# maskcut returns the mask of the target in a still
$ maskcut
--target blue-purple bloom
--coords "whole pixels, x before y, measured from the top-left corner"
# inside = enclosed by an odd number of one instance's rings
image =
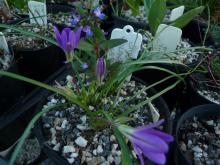
[[[78,46],[78,44],[79,42],[82,29],[82,27],[78,28],[76,32],[74,32],[69,28],[64,28],[61,33],[59,31],[57,27],[54,27],[55,37],[58,44],[64,51],[67,54],[73,53],[74,51]]]
[[[96,17],[97,17],[101,20],[103,20],[104,19],[106,15],[103,13],[101,11],[100,7],[98,7],[94,10],[93,14],[94,13]]]
[[[80,16],[78,16],[74,14],[73,16],[72,14],[72,17],[71,24],[75,26],[76,25],[77,25],[80,20]]]
[[[134,149],[140,160],[141,164],[142,165],[144,165],[144,160],[143,155],[149,159],[150,160],[157,164],[164,165],[166,162],[166,158],[165,154],[168,152],[169,148],[168,143],[173,141],[173,137],[170,135],[160,131],[153,129],[161,125],[164,120],[163,120],[158,121],[158,122],[144,126],[135,128],[132,128],[125,125],[119,125],[118,129],[128,138],[133,145]]]
[[[103,81],[106,73],[106,63],[104,57],[101,57],[97,59],[96,68],[96,70],[97,80],[101,82]]]
[[[88,64],[86,63],[84,63],[80,65],[80,67],[82,70],[86,70],[88,68]]]
[[[93,33],[90,26],[88,25],[83,28],[83,33],[84,31],[86,33],[86,37],[89,38],[91,38],[93,35]]]

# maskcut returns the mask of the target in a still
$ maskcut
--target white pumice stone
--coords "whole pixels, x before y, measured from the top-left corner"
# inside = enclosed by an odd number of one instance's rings
[[[74,146],[65,146],[64,145],[63,150],[64,155],[66,153],[70,153],[71,151],[71,153],[75,152],[75,150]]]
[[[103,152],[103,150],[102,145],[98,145],[97,150],[98,155],[99,154]]]
[[[79,137],[75,140],[75,142],[76,144],[81,147],[86,147],[87,146],[87,142],[89,142],[81,136]]]
[[[65,129],[68,123],[69,122],[65,119],[64,119],[61,125],[61,128],[64,129]]]
[[[57,143],[53,148],[53,150],[58,151],[60,150],[60,143]]]
[[[75,159],[73,158],[67,158],[67,159],[70,164],[74,163]]]

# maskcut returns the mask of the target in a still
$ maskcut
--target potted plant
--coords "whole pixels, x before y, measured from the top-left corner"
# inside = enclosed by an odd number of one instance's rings
[[[26,129],[11,159],[10,164],[14,162],[17,154],[34,123],[40,118],[46,128],[48,128],[48,118],[55,113],[59,116],[66,114],[69,119],[62,120],[57,119],[57,129],[67,129],[73,126],[77,126],[77,131],[72,134],[68,134],[67,138],[61,146],[56,142],[62,143],[56,136],[52,127],[46,137],[53,137],[48,142],[55,145],[53,150],[58,150],[64,152],[64,157],[66,157],[66,162],[72,163],[76,160],[82,163],[84,158],[77,160],[78,155],[86,157],[85,153],[91,142],[95,139],[94,148],[88,148],[95,155],[103,154],[103,147],[107,140],[105,139],[102,144],[98,144],[99,136],[100,133],[106,135],[104,138],[113,139],[108,141],[115,142],[111,146],[115,149],[117,158],[114,160],[118,163],[122,161],[129,165],[135,160],[130,152],[135,152],[143,165],[144,161],[143,155],[152,161],[161,164],[165,164],[166,160],[165,153],[167,153],[169,148],[167,143],[173,140],[172,136],[155,129],[164,121],[159,119],[158,111],[152,101],[159,96],[177,85],[182,80],[180,80],[158,93],[149,97],[145,91],[158,83],[147,87],[141,83],[133,81],[125,81],[133,72],[145,68],[144,64],[149,63],[154,63],[149,60],[137,59],[136,61],[130,60],[123,63],[119,62],[111,63],[106,57],[108,50],[127,41],[120,39],[106,40],[102,31],[98,28],[93,28],[94,37],[80,40],[81,27],[74,32],[69,28],[64,28],[61,34],[56,27],[54,29],[57,42],[60,47],[65,51],[67,62],[73,69],[73,73],[55,82],[55,86],[51,86],[34,80],[0,70],[0,74],[11,77],[31,83],[47,89],[57,94],[50,96],[48,104],[35,116]],[[74,141],[67,140],[74,135]],[[92,161],[100,161],[100,158],[96,158]],[[171,121],[165,118],[167,124]],[[62,158],[62,152],[57,158]],[[153,120],[148,120],[148,115]],[[130,142],[125,142],[126,137]],[[109,161],[114,161],[111,156]],[[66,135],[60,134],[62,138]],[[78,47],[79,51],[74,51]],[[152,111],[154,115],[149,115]],[[166,60],[162,62],[171,62]],[[101,158],[101,162],[105,161]],[[156,122],[152,124],[149,123]]]
[[[198,7],[187,12],[182,16],[178,18],[170,20],[170,10],[167,8],[166,3],[164,0],[162,0],[148,1],[150,2],[138,0],[138,2],[134,1],[119,1],[117,0],[112,2],[112,4],[111,4],[114,15],[113,17],[115,20],[116,27],[123,27],[126,25],[132,25],[136,30],[141,29],[145,29],[149,30],[150,29],[152,33],[156,32],[158,26],[163,22],[163,23],[182,28],[183,27],[188,23],[196,16],[202,12],[204,8],[203,6]]]
[[[0,116],[1,116],[8,111],[8,109],[23,97],[25,93],[23,83],[19,82],[19,81],[4,77],[1,76],[0,79],[0,91],[1,95],[0,104],[0,110],[1,108]],[[19,74],[19,72],[16,65],[14,57],[13,50],[8,48],[7,43],[5,46],[1,45],[0,52],[0,70],[6,70],[14,73]],[[4,43],[3,38],[5,37],[1,36],[2,45]],[[12,92],[16,90],[16,93]],[[2,32],[1,35],[3,35]]]
[[[219,88],[220,74],[220,60],[219,53],[216,49],[212,52],[208,52],[210,53],[203,59],[201,63],[198,67],[196,71],[191,74],[190,78],[190,82],[191,88],[194,93],[194,95],[192,95],[192,101],[195,105],[196,104],[213,103],[220,104],[219,92],[220,92]]]
[[[218,154],[219,146],[219,126],[220,106],[213,104],[205,104],[207,105],[202,105],[194,107],[190,109],[180,117],[176,129],[176,150],[175,155],[176,163],[181,165],[200,164],[219,164],[219,152]]]

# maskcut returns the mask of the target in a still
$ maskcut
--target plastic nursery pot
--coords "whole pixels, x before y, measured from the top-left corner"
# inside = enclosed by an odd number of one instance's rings
[[[149,25],[144,23],[138,22],[129,21],[126,19],[125,18],[113,15],[112,18],[113,18],[114,28],[122,28],[127,25],[131,25],[134,29],[134,30],[143,29],[149,30]]]
[[[48,157],[50,159],[56,164],[69,165],[68,161],[64,158],[57,152],[54,151],[51,147],[46,144],[46,138],[43,129],[43,125],[42,120],[39,120],[35,126],[34,128],[34,132],[36,136],[39,141],[40,145],[42,145],[43,151]],[[153,101],[153,103],[157,108],[158,109],[162,119],[163,117],[165,120],[165,128],[164,126],[165,132],[170,133],[172,132],[172,119],[171,121],[169,110],[164,100],[160,97],[159,97]],[[46,99],[50,93],[49,91],[48,93],[43,100],[39,103],[37,111],[41,111],[41,110],[43,106],[46,102]],[[68,73],[69,72],[64,72],[64,73],[57,77],[57,79],[56,79],[58,82],[64,78]],[[152,89],[148,91],[149,97],[156,93],[157,92],[153,89]],[[146,84],[146,83],[142,81],[137,78],[134,78],[135,80],[143,83]],[[152,165],[152,162],[146,161],[148,165]]]
[[[18,65],[21,75],[40,81],[44,81],[45,80],[52,74],[60,68],[65,60],[65,56],[63,51],[58,47],[54,45],[51,45],[45,48],[35,50],[27,49],[16,49],[16,55],[18,60]],[[26,90],[28,94],[34,87],[35,86],[26,83]]]
[[[215,104],[217,103],[213,102],[202,95],[199,94],[197,90],[199,86],[198,82],[192,79],[192,77],[189,77],[188,79],[189,89],[188,93],[190,93],[190,99],[191,105],[195,106],[205,104]],[[216,92],[220,92],[220,90],[218,89],[216,89]]]
[[[34,117],[36,107],[40,101],[45,92],[46,91],[40,88],[37,88],[33,91],[23,99],[21,100],[11,108],[8,112],[1,116],[0,117],[0,130],[1,134],[0,139],[0,158],[1,156],[6,160],[9,158],[10,154],[14,147],[14,146],[23,133],[23,132],[32,118]],[[51,83],[57,75],[65,69],[65,67],[62,67],[62,68],[45,81],[45,83]]]
[[[0,112],[0,116],[1,116],[9,110],[11,106],[15,104],[21,99],[22,99],[25,94],[24,83],[20,81],[4,76],[0,76]],[[13,59],[10,68],[6,71],[14,73],[19,74],[19,72],[16,64],[14,58]],[[11,48],[10,51],[13,57],[14,55],[13,51]]]
[[[73,13],[74,13],[75,8],[74,7],[74,6],[69,5],[65,4],[49,3],[47,3],[47,12],[50,14],[56,14],[60,12],[65,13],[71,15]],[[56,26],[57,26],[60,31],[63,29],[69,25],[61,24],[60,24],[55,21],[53,21],[49,19],[50,22]]]
[[[196,44],[202,45],[200,44],[204,42],[203,41],[206,31],[208,27],[208,23],[204,20],[201,18],[197,18],[199,19],[194,19],[182,29],[183,33],[183,37],[186,38],[187,38],[192,42]],[[214,43],[211,38],[211,37],[208,36],[207,40],[206,41],[206,45],[213,45]]]
[[[180,82],[177,86],[163,94],[162,96],[167,103],[170,110],[176,107],[177,105],[181,107],[181,109],[187,109],[190,107],[188,98],[186,98],[186,85],[184,82]],[[134,77],[135,76],[148,83],[148,84],[152,84],[157,82],[169,76],[170,76],[170,74],[160,70],[150,69],[143,69],[145,70],[138,71],[134,73]],[[188,69],[179,65],[173,64],[153,64],[151,65],[156,66],[167,69],[173,72],[178,74],[187,72]],[[154,87],[157,91],[160,91],[166,88],[175,83],[178,79],[179,78],[174,77],[164,82],[159,84]]]
[[[181,165],[192,165],[193,163],[185,156],[184,155],[179,146],[179,141],[178,136],[179,130],[182,124],[188,119],[193,119],[194,116],[196,116],[200,118],[207,118],[211,116],[220,116],[220,107],[219,105],[211,104],[205,104],[207,105],[202,105],[194,107],[190,109],[185,113],[182,115],[177,124],[175,134],[175,140],[176,150],[175,154],[176,164]]]

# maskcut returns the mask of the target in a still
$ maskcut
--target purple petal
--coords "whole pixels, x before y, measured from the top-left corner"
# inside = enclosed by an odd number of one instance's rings
[[[171,142],[175,140],[174,139],[173,136],[172,136],[168,134],[157,130],[151,129],[147,131],[149,132],[147,133],[149,133],[156,136],[160,137],[162,139],[167,142]]]
[[[135,128],[135,129],[138,133],[139,131],[142,132],[146,131],[150,129],[159,127],[164,121],[164,119],[162,119],[158,121],[151,124],[139,127]]]
[[[71,51],[73,51],[76,47],[75,48],[76,42],[76,37],[74,32],[72,30],[69,35],[69,42],[71,45]]]
[[[99,13],[101,14],[97,17],[100,18],[102,21],[104,19],[106,15],[103,13]]]
[[[83,27],[79,27],[75,33],[75,48],[79,47],[78,46],[79,41],[80,39],[82,28]]]
[[[64,29],[61,34],[62,43],[62,47],[66,53],[67,50],[67,47],[68,37],[65,29]]]
[[[147,158],[155,163],[159,164],[160,165],[164,165],[166,163],[166,159],[165,154],[161,153],[149,152],[147,153],[143,153]]]
[[[160,138],[156,136],[146,133],[143,133],[135,134],[134,132],[134,136],[130,136],[130,138],[129,138],[133,144],[137,145],[142,151],[143,152],[162,152],[167,153],[169,148],[168,147],[167,143]]]
[[[136,152],[141,163],[141,165],[144,165],[144,159],[142,155],[142,152],[140,148],[133,144],[134,150]]]
[[[54,31],[56,40],[59,46],[62,48],[62,40],[61,35],[57,27],[55,25],[54,27]]]
[[[98,58],[97,61],[96,72],[98,81],[103,81],[103,80],[105,76],[105,74],[106,70],[105,72],[106,68],[105,59],[102,57]]]

